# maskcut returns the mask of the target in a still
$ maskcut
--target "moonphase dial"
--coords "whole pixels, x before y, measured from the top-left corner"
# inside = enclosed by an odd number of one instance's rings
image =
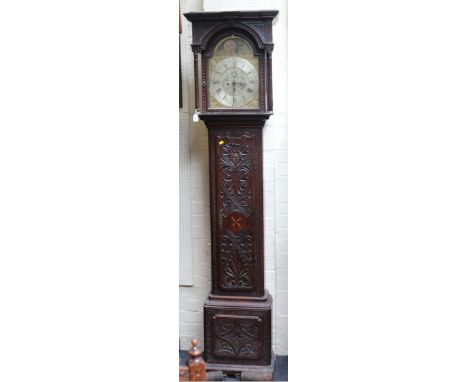
[[[211,72],[209,77],[210,85],[210,94],[221,104],[230,108],[240,108],[246,105],[258,96],[258,75],[254,66],[247,59],[236,57],[230,57],[218,62]]]

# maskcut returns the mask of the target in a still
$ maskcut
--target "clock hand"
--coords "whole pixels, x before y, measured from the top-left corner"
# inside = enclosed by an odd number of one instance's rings
[[[230,106],[234,107],[235,97],[236,85],[236,81],[234,80],[232,84],[233,84],[233,98],[232,105]]]

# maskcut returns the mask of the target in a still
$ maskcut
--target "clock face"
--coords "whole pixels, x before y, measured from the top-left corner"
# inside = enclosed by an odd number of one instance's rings
[[[259,109],[259,62],[258,56],[255,56],[252,48],[249,42],[244,39],[237,36],[229,36],[218,42],[213,51],[213,54],[208,63],[208,94],[209,108],[214,109]]]
[[[258,97],[258,91],[259,81],[257,72],[254,66],[246,59],[237,56],[233,56],[224,59],[218,62],[210,73],[209,80],[210,93],[222,106],[230,108],[241,108],[248,104],[253,100]]]

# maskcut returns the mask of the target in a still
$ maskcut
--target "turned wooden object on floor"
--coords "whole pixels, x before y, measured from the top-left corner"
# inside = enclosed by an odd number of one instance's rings
[[[197,346],[198,342],[196,339],[192,339],[192,348],[187,352],[189,356],[187,363],[188,366],[179,366],[179,381],[223,381],[223,373],[216,371],[210,372],[206,372],[206,365],[202,357],[202,352]],[[179,361],[180,364],[180,358]]]
[[[196,339],[192,339],[192,348],[188,352],[189,358],[187,362],[188,366],[179,366],[179,381],[206,381],[206,376],[205,363],[201,355],[202,351],[197,347],[198,342]]]

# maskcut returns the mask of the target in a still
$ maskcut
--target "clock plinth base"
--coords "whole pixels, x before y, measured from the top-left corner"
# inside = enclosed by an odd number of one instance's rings
[[[230,376],[234,376],[239,377],[242,373],[242,380],[263,381],[271,381],[273,377],[274,370],[274,366],[276,358],[275,354],[272,351],[271,357],[271,361],[270,365],[265,366],[247,365],[235,365],[227,363],[225,364],[216,363],[212,364],[210,363],[206,363],[206,371],[222,371],[224,375]]]
[[[273,373],[274,361],[274,356],[271,351],[271,322],[272,300],[270,294],[266,291],[263,297],[222,296],[211,294],[204,306],[204,316],[205,358],[208,370],[220,370],[227,374],[233,374],[245,372],[268,376]]]

